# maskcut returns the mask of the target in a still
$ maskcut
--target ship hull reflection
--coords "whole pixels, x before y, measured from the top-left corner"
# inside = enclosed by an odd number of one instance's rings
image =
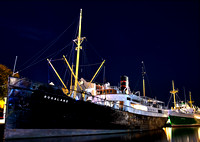
[[[165,127],[167,128],[163,128],[164,131],[166,135],[168,141],[170,142],[174,141],[173,142],[179,141],[183,142],[196,141],[200,141],[200,127],[179,127],[181,128],[177,127],[175,128],[169,127]]]

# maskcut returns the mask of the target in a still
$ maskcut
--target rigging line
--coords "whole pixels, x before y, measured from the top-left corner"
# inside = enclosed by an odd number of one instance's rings
[[[45,47],[47,47],[55,43],[54,40],[55,42],[55,38],[52,42],[47,45],[37,53],[29,59],[22,65],[20,67],[24,66],[24,65],[34,58],[40,53],[44,50],[47,48]],[[46,51],[44,51],[44,52],[45,52]],[[43,54],[43,53],[42,52],[42,54]],[[34,61],[33,60],[33,62],[34,62]]]
[[[102,67],[104,68],[103,75],[103,84],[106,82],[105,79],[106,81],[105,76],[105,65]]]
[[[64,64],[66,68],[64,75],[63,79],[64,77],[64,81],[65,83],[67,79],[67,82],[67,84],[69,80],[67,78],[66,80],[67,72],[69,71],[67,66],[68,65]],[[70,61],[72,54],[72,53],[74,49],[73,50],[74,44],[74,42],[72,42],[73,44],[72,43],[72,48],[69,55],[69,63],[71,60]],[[67,54],[66,57],[68,56]],[[70,72],[69,73],[70,75]]]
[[[61,50],[57,51],[57,53],[53,56],[51,57],[54,58],[56,56],[62,51],[66,48],[71,45],[72,41],[71,42],[62,48]]]
[[[65,68],[66,68],[65,72],[64,79],[66,83],[67,84],[71,84],[69,83],[71,79],[71,72],[67,65],[64,63]]]
[[[55,42],[49,46],[44,52],[40,54],[41,55],[37,57],[32,63],[36,62],[47,50],[51,47],[52,47],[52,46]],[[59,52],[55,55],[56,56]],[[58,40],[57,38],[56,42]],[[61,49],[60,51],[62,51]]]
[[[46,57],[35,63],[33,63],[25,68],[19,71],[20,72],[38,63],[44,60],[46,60],[46,58],[48,58],[54,54],[57,53],[55,52],[50,55]],[[70,42],[68,45],[69,47]],[[60,52],[61,51],[59,51],[56,52]],[[67,47],[66,45],[65,47]],[[54,57],[54,56],[53,55],[53,57]]]
[[[181,100],[179,96],[176,94],[177,98],[178,96],[178,101],[180,101]]]
[[[47,58],[50,58],[52,55],[56,54],[56,52],[60,52],[60,50],[53,53],[48,56],[38,61],[38,62],[32,63],[31,65],[28,66],[23,69],[19,70],[18,72],[20,72],[40,62],[46,60]],[[71,42],[66,46],[64,48],[68,47],[70,45]],[[52,58],[55,57],[54,55]],[[62,50],[62,49],[61,49]]]
[[[133,89],[136,90],[136,89],[139,90],[140,90],[140,88],[139,84],[141,84],[141,75],[140,77],[141,73],[137,74],[135,74],[133,78],[135,78],[136,79],[135,84]],[[140,73],[141,68],[142,67],[138,66],[135,71],[138,72],[139,71]],[[139,60],[139,59],[138,58],[138,60]],[[141,60],[140,59],[140,61],[141,61]],[[139,89],[137,89],[137,88],[138,88]]]
[[[73,52],[74,52],[74,42],[72,42],[72,47],[69,55],[69,62],[72,62],[73,65],[73,59],[72,58],[73,58],[72,56],[73,56]],[[68,69],[68,66],[66,64],[64,64],[66,68],[66,70],[65,70],[65,74],[64,74],[64,82],[66,81],[68,85],[69,79],[66,79],[66,76],[67,76],[67,72],[69,72],[69,74],[68,75],[70,75],[70,70]],[[66,56],[67,57],[67,55]],[[72,61],[71,60],[72,60]],[[67,81],[66,80],[67,80]]]
[[[51,60],[51,62],[63,60],[63,58],[59,58],[61,59],[57,59]]]
[[[63,31],[60,35],[48,44],[41,50],[33,56],[22,65],[19,67],[22,67],[23,66],[31,60],[40,53],[44,50],[44,51],[41,55],[32,62],[32,63],[36,61],[43,53],[44,55],[44,52],[45,52],[51,47],[52,47],[53,44],[56,43],[61,36],[74,24],[76,20],[75,20],[71,23],[70,27],[69,25],[68,28]]]
[[[150,94],[153,95],[152,90],[150,84],[150,83],[146,70],[144,63],[143,64],[144,70],[146,74],[147,80],[147,81],[149,85]]]
[[[100,63],[97,63],[93,64],[83,65],[79,65],[83,67],[84,66],[92,66],[102,64]]]
[[[103,59],[97,51],[97,49],[96,51],[94,47],[87,39],[87,42],[92,48],[97,55],[103,60]]]
[[[68,69],[64,63],[65,67],[65,71],[63,79],[64,82],[66,82],[66,76]],[[68,82],[68,81],[67,80],[67,82]]]
[[[133,88],[135,91],[137,89],[139,85],[138,85],[140,82],[141,78],[140,74],[141,76],[141,72],[139,75],[135,73],[133,76],[134,79],[135,77],[136,81],[134,81],[135,83],[134,82],[135,86]],[[140,72],[141,67],[139,65],[135,70],[135,72]]]
[[[65,80],[63,72],[65,73],[66,69],[65,66],[62,66],[60,69],[60,74],[63,74],[59,76],[62,77],[63,82],[65,82]]]
[[[71,61],[72,51],[73,53],[72,49],[73,50],[72,48],[68,54],[65,55],[67,59],[69,53],[69,62]]]
[[[48,62],[48,83],[52,82],[51,81],[50,74],[50,66]]]
[[[133,89],[135,90],[138,88],[141,88],[139,87],[138,87],[141,82],[141,80],[140,76],[137,76],[137,81],[136,79],[135,85]],[[138,89],[139,90],[141,89]]]
[[[78,34],[79,26],[79,16],[78,16],[77,20],[78,18],[77,22],[78,24],[75,25],[77,25],[76,29],[74,33],[74,38],[72,40],[76,38]]]
[[[69,57],[71,64],[73,64],[75,63],[75,43],[73,42],[70,54],[70,59]]]
[[[84,62],[82,64],[87,64],[85,63],[89,64],[90,63],[87,57],[86,51],[85,48],[82,50],[82,53],[84,58]],[[89,66],[90,67],[86,69],[89,71],[85,72],[85,76],[86,74],[88,77],[89,74],[87,73],[91,72],[91,67]],[[86,66],[83,65],[84,69]],[[82,66],[82,65],[81,65],[81,66]]]
[[[172,95],[172,93],[168,102],[167,107],[167,109],[171,100]]]
[[[186,103],[186,96],[185,87],[183,85],[184,95],[185,101]]]
[[[72,42],[72,46],[69,56],[69,62],[72,60],[74,59],[71,59],[72,54],[73,56],[74,46],[74,42]],[[68,56],[67,54],[66,57]]]
[[[52,58],[53,58],[66,48],[69,46],[71,46],[69,45],[73,42],[72,41],[64,47],[58,51],[57,51],[46,57],[47,58],[54,54],[56,55],[52,56]]]

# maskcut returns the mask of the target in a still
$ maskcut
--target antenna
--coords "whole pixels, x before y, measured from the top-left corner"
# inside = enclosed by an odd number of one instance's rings
[[[15,75],[15,69],[18,56],[16,56],[14,65],[12,77],[13,76]],[[17,72],[16,71],[16,73],[17,73]]]
[[[186,102],[186,98],[185,87],[183,85],[184,94],[185,100],[185,104]]]
[[[104,68],[103,77],[103,85],[105,82],[105,66],[104,64]]]

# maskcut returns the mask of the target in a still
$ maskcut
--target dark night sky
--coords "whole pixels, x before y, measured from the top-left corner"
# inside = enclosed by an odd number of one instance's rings
[[[161,100],[168,102],[170,96],[169,92],[171,89],[171,81],[175,80],[175,87],[180,90],[179,97],[184,101],[183,87],[185,87],[188,100],[188,91],[192,91],[192,97],[196,104],[200,105],[199,89],[200,85],[200,66],[199,27],[200,23],[199,14],[199,1],[185,0],[181,1],[133,1],[129,0],[119,1],[110,0],[106,1],[87,1],[17,1],[0,1],[0,63],[5,65],[12,69],[14,64],[15,56],[18,56],[16,70],[22,70],[19,75],[38,81],[47,82],[48,78],[48,68],[47,61],[44,60],[35,65],[25,69],[27,66],[31,65],[34,60],[39,61],[49,55],[64,48],[61,53],[57,54],[53,59],[62,58],[62,54],[70,56],[72,46],[71,42],[75,37],[77,27],[80,8],[83,8],[82,36],[86,36],[87,38],[83,45],[84,50],[81,59],[80,64],[84,64],[88,63],[92,64],[101,62],[103,57],[106,61],[105,66],[106,80],[113,85],[118,85],[121,75],[125,75],[129,76],[131,90],[142,90],[141,61],[144,61],[148,77],[146,80],[147,92],[147,96],[152,97],[156,97]],[[65,30],[63,36],[41,56],[37,53],[43,49],[45,50],[49,45],[54,40]],[[62,61],[57,61],[53,63],[61,75],[65,70],[65,66]],[[90,74],[87,79],[90,80],[98,66],[85,73],[81,72],[85,67],[80,68],[80,76]],[[103,71],[102,69],[95,81],[102,82],[103,78]],[[70,76],[66,74],[66,83]],[[54,76],[51,70],[49,76]],[[63,48],[69,44],[70,46]],[[29,59],[31,61],[26,63]]]

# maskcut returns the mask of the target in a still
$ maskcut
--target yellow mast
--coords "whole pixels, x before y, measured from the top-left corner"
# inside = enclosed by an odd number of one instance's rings
[[[144,62],[142,61],[143,66],[142,67],[142,71],[143,83],[143,95],[145,98],[145,81],[144,77],[146,73],[144,70]]]
[[[195,101],[192,101],[191,96],[191,91],[189,91],[190,102],[189,100],[188,103],[189,103],[191,108],[192,108],[192,103]]]
[[[172,79],[172,84],[173,90],[169,92],[172,94],[173,94],[174,100],[174,109],[176,109],[176,104],[175,95],[178,91],[179,90],[175,90],[174,87],[174,81]]]
[[[145,81],[143,76],[143,95],[145,98]]]
[[[82,49],[82,47],[80,46],[82,42],[84,39],[85,38],[81,38],[81,28],[82,14],[82,9],[80,9],[80,13],[79,26],[79,31],[77,39],[73,40],[77,45],[76,49],[77,51],[76,67],[76,69],[75,76],[76,74],[76,76],[74,88],[74,99],[76,97],[77,89],[78,76],[79,64],[80,49]]]

